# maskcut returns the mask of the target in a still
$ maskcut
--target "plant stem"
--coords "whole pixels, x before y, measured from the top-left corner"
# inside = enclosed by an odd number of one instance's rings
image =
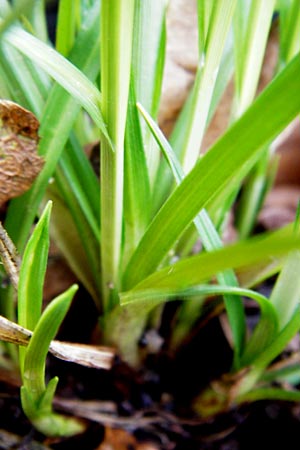
[[[124,139],[129,89],[134,11],[134,0],[112,0],[102,2],[101,23],[101,68],[102,112],[107,125],[108,132],[115,150],[112,150],[105,137],[101,136],[101,231],[102,235],[101,250],[101,258],[103,273],[103,293],[104,311],[109,309],[114,305],[110,304],[111,291],[119,286],[119,273],[121,254],[121,245],[123,202],[124,160]]]

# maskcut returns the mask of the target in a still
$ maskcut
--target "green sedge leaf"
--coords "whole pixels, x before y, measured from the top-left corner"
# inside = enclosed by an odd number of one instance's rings
[[[254,330],[248,342],[246,343],[244,351],[242,355],[240,363],[241,367],[250,365],[257,357],[261,353],[271,344],[277,335],[279,328],[277,311],[267,298],[265,303],[260,303],[261,311],[261,315],[259,321]]]
[[[195,81],[193,88],[192,101],[192,106],[189,110],[190,114],[189,120],[186,120],[187,129],[183,131],[184,136],[184,140],[180,159],[185,173],[187,173],[192,169],[198,158],[201,144],[206,126],[215,83],[221,60],[223,49],[231,23],[234,10],[236,4],[236,0],[219,0],[218,2],[214,2],[209,19],[209,25],[205,39],[205,44],[202,52],[199,57],[199,63]]]
[[[262,316],[269,319],[270,323],[276,323],[276,317],[275,310],[269,302],[267,298],[257,292],[241,288],[215,285],[195,285],[189,288],[182,288],[177,286],[175,289],[169,288],[156,289],[156,287],[144,291],[136,292],[132,291],[120,293],[120,299],[121,305],[113,310],[107,321],[108,330],[113,330],[113,334],[109,335],[110,341],[114,345],[118,344],[119,349],[124,359],[134,365],[138,363],[138,357],[136,343],[141,335],[147,320],[148,314],[156,307],[168,301],[179,300],[189,301],[193,297],[230,294],[232,302],[237,301],[236,297],[241,296],[252,298],[258,302],[262,312]],[[131,330],[130,333],[124,333],[124,330]],[[122,334],[122,339],[119,338]]]
[[[39,131],[41,138],[39,148],[39,153],[45,157],[46,161],[43,169],[30,191],[21,197],[10,203],[5,223],[8,231],[19,251],[22,252],[33,222],[48,185],[49,179],[53,175],[57,163],[60,157],[65,158],[63,150],[71,131],[73,125],[81,106],[57,83],[52,89],[50,93],[40,121],[41,123]],[[93,19],[87,18],[87,23],[82,24],[88,28],[83,32],[79,33],[70,56],[70,60],[78,67],[92,80],[96,79],[99,69],[99,59],[97,58],[99,51],[99,9],[97,5],[89,11]],[[16,225],[22,222],[22,228]],[[76,161],[78,156],[72,156]],[[69,156],[67,151],[66,160]],[[85,188],[89,188],[85,183]]]
[[[278,367],[276,363],[263,373],[261,378],[262,382],[267,383],[271,383],[276,381],[283,382],[288,382],[293,385],[299,384],[300,380],[300,367],[299,358],[295,357],[295,355],[291,355],[291,358],[284,361],[282,366],[279,361]]]
[[[235,26],[235,37],[234,41],[235,45],[236,69],[235,74],[235,98],[233,108],[233,117],[238,117],[246,110],[253,100],[256,93],[264,55],[273,15],[275,3],[275,0],[264,2],[257,0],[252,1],[249,5],[249,12],[245,6],[245,1],[238,0],[236,14],[243,17],[240,26]],[[267,165],[270,158],[269,149],[267,148],[251,172],[243,188],[242,194],[239,201],[236,224],[240,237],[245,238],[249,235],[253,228],[259,211],[265,196],[268,183],[267,174]]]
[[[99,295],[101,284],[101,273],[99,265],[99,244],[94,238],[82,212],[75,207],[69,208],[73,200],[72,196],[63,198],[57,191],[53,185],[51,189],[47,190],[46,197],[53,199],[54,205],[51,223],[51,233],[73,272],[83,284],[101,309],[99,302]],[[75,217],[78,223],[74,222]],[[63,221],[60,219],[64,217]]]
[[[165,203],[153,220],[140,242],[126,269],[124,280],[124,289],[129,289],[155,270],[179,237],[201,209],[210,206],[226,186],[233,178],[237,186],[256,160],[263,146],[278,134],[298,113],[300,109],[300,99],[298,95],[300,88],[300,56],[297,56],[277,77],[265,90],[245,113],[201,159]]]
[[[125,140],[124,180],[124,212],[125,236],[124,245],[123,264],[126,264],[131,256],[146,228],[150,220],[150,207],[151,203],[150,186],[146,158],[144,151],[141,128],[135,98],[133,82],[131,79],[128,106]]]
[[[298,203],[295,216],[294,225],[294,232],[297,233],[298,233],[300,229],[299,224],[300,226],[300,201],[298,201]]]
[[[75,38],[76,24],[79,3],[78,0],[60,0],[58,9],[58,13],[56,29],[56,39],[55,46],[58,52],[67,57],[70,51],[73,46]]]
[[[267,233],[226,247],[213,252],[205,253],[190,257],[163,268],[152,274],[131,289],[132,292],[141,292],[151,288],[160,289],[167,288],[176,289],[193,286],[209,279],[219,272],[229,268],[250,267],[259,263],[274,259],[278,256],[286,255],[291,251],[300,248],[300,238],[294,236],[288,228],[272,233]]]
[[[135,3],[134,34],[132,53],[132,79],[136,96],[136,100],[142,103],[152,116],[156,117],[158,112],[163,76],[165,55],[166,33],[166,28],[165,19],[167,4],[167,0],[142,0],[144,1]],[[155,176],[159,163],[159,152],[145,124],[140,122],[145,154],[148,166],[150,185]]]
[[[40,84],[33,76],[34,71],[30,71],[27,63],[23,57],[18,53],[16,49],[4,42],[1,42],[0,51],[0,62],[4,75],[6,84],[10,92],[10,97],[16,102],[31,111],[39,118],[44,104],[44,99],[40,89]]]
[[[16,48],[40,67],[60,84],[65,90],[71,94],[73,98],[77,100],[79,104],[83,106],[94,120],[112,149],[110,138],[107,132],[106,126],[100,110],[101,100],[101,96],[99,91],[87,77],[71,63],[54,50],[48,45],[42,42],[33,36],[18,27],[14,26],[4,34],[4,40]]]
[[[253,389],[245,394],[241,395],[242,396],[237,397],[236,402],[239,404],[246,402],[251,402],[263,400],[270,400],[274,401],[279,400],[279,401],[300,402],[300,392],[296,390],[289,390],[277,388],[265,388],[261,388]]]
[[[275,4],[275,0],[271,0],[263,2],[259,0],[254,0],[250,3],[248,12],[244,0],[238,0],[235,13],[240,17],[245,16],[242,20],[238,20],[239,26],[234,27],[235,37],[234,41],[235,45],[236,62],[235,79],[236,96],[235,103],[235,117],[239,117],[252,102],[256,92],[268,36],[271,24]]]
[[[300,15],[299,2],[296,0],[287,1],[283,0],[279,0],[279,13],[280,35],[280,64],[283,66],[288,62],[299,52],[300,48],[299,38],[300,24]]]
[[[65,437],[74,435],[84,431],[84,425],[75,419],[61,415],[52,412],[52,407],[49,411],[49,407],[45,408],[45,404],[40,408],[36,406],[35,402],[33,400],[29,390],[25,386],[21,386],[21,400],[23,411],[38,431],[48,436],[61,436]],[[57,376],[48,382],[47,391],[49,387],[49,398],[55,390],[58,380]]]
[[[246,332],[246,324],[244,310],[242,300],[237,298],[233,300],[230,295],[225,294],[224,299],[233,336],[235,356],[235,363],[238,364],[238,359],[243,346]],[[165,157],[176,181],[178,185],[184,180],[184,172],[174,152],[166,139],[163,135],[159,128],[142,106],[138,103],[138,107]],[[200,238],[206,250],[211,251],[215,250],[223,246],[222,241],[210,218],[204,208],[194,219],[194,223]],[[233,271],[227,270],[226,272],[217,274],[218,282],[223,285],[230,286],[238,286],[237,280]]]
[[[298,306],[294,312],[294,314],[288,324],[276,335],[274,339],[256,358],[252,360],[250,370],[243,378],[238,387],[237,398],[242,397],[246,394],[247,395],[253,388],[257,382],[262,376],[264,371],[273,360],[280,355],[290,341],[300,329],[300,307]]]
[[[33,232],[26,246],[22,260],[20,269],[18,295],[18,322],[21,326],[30,330],[34,329],[40,317],[42,305],[44,279],[48,260],[49,238],[49,229],[50,217],[52,206],[52,202],[48,202]]]
[[[125,292],[120,294],[121,306],[126,307],[126,313],[121,324],[124,328],[124,322],[128,321],[129,328],[140,318],[143,324],[145,319],[151,310],[160,304],[173,300],[183,300],[187,301],[196,296],[227,295],[231,302],[238,301],[238,297],[242,296],[254,299],[259,305],[261,312],[261,317],[251,337],[246,345],[245,350],[239,363],[239,367],[243,367],[251,364],[253,360],[266,349],[277,336],[278,328],[278,322],[276,310],[266,297],[254,291],[235,287],[207,285],[201,285],[183,289],[155,289],[155,288],[140,292]]]
[[[282,269],[270,296],[270,301],[276,309],[278,315],[280,330],[290,321],[296,307],[300,301],[300,282],[299,278],[300,264],[300,251],[290,253]]]
[[[59,381],[58,377],[52,377],[54,378],[50,379],[40,400],[38,406],[38,411],[39,415],[48,414],[52,412],[52,404],[57,386]]]
[[[35,328],[29,343],[25,351],[23,378],[23,384],[30,393],[33,400],[37,406],[41,400],[46,388],[45,383],[45,369],[46,357],[49,350],[50,343],[54,338],[68,310],[74,295],[78,288],[78,285],[73,285],[66,291],[57,297],[47,306],[42,315]]]
[[[16,6],[12,8],[8,2],[4,0],[2,0],[0,7],[0,35],[6,31],[12,23],[13,23],[24,14],[32,8],[34,4],[34,0],[27,0],[19,1]]]
[[[116,150],[112,152],[103,134],[101,138],[101,161],[100,168],[101,190],[101,254],[102,276],[102,296],[105,311],[115,306],[113,291],[118,288],[120,281],[120,275],[122,240],[124,183],[124,143],[130,80],[133,30],[134,18],[134,0],[112,0],[108,2],[102,2],[101,13],[101,40],[100,44],[101,64],[102,113],[107,125],[108,132]]]

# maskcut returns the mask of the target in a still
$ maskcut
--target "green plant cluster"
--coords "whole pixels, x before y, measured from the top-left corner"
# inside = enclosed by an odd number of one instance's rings
[[[138,342],[146,328],[158,326],[165,302],[177,299],[182,300],[170,338],[172,349],[178,348],[202,314],[204,305],[217,295],[224,303],[232,336],[233,354],[232,370],[216,391],[209,386],[195,401],[195,409],[202,415],[214,414],[238,403],[271,397],[299,401],[300,393],[295,387],[288,390],[272,387],[272,381],[287,380],[294,386],[299,382],[300,365],[289,360],[282,370],[272,369],[271,363],[281,353],[300,327],[299,297],[300,243],[297,224],[273,233],[250,237],[258,212],[272,179],[272,141],[300,112],[300,10],[298,0],[197,0],[199,64],[191,92],[168,141],[157,125],[165,57],[167,0],[59,0],[55,46],[50,43],[46,26],[45,1],[0,1],[0,97],[12,100],[33,112],[40,121],[38,152],[46,162],[30,191],[9,202],[4,226],[22,257],[18,294],[18,323],[34,332],[29,347],[20,350],[20,366],[23,380],[22,403],[25,412],[38,429],[47,434],[72,434],[80,428],[52,412],[52,402],[57,379],[45,386],[44,375],[47,350],[67,310],[76,287],[62,294],[41,314],[42,290],[47,261],[49,232],[76,275],[96,302],[105,343],[115,345],[123,359],[135,367],[141,364]],[[199,156],[203,136],[226,86],[233,76],[235,87],[230,126],[205,155]],[[276,11],[279,30],[279,59],[273,81],[255,98],[267,41]],[[222,231],[241,188],[237,225],[239,238],[235,244],[223,247]],[[249,337],[246,331],[245,298],[255,299],[261,311],[260,320]],[[15,320],[12,288],[1,288],[1,313],[11,320]],[[269,299],[258,293],[252,286],[275,273],[279,275]],[[86,151],[86,145],[100,141],[100,177],[96,175]],[[199,238],[204,249],[198,255],[192,255],[192,249]],[[39,215],[40,219],[29,241],[32,226]],[[51,202],[41,213],[49,199],[54,203],[50,221]],[[242,282],[236,274],[241,268],[243,272]],[[36,345],[44,335],[43,347]]]

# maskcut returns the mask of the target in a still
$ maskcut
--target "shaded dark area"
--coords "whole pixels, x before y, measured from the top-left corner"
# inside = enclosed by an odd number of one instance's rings
[[[132,378],[132,373],[119,366],[110,374],[90,369],[75,370],[75,366],[65,363],[55,364],[56,373],[60,372],[60,382],[58,395],[74,399],[80,397],[81,399],[106,400],[110,397],[118,402],[117,409],[118,417],[133,419],[124,428],[140,442],[150,442],[156,448],[164,450],[174,449],[179,450],[226,450],[262,448],[286,448],[290,450],[298,448],[300,435],[300,416],[298,407],[287,403],[279,402],[262,402],[241,408],[199,425],[195,422],[174,414],[172,402],[161,406],[155,400],[159,390],[159,382],[155,385],[154,391],[150,381],[143,383],[141,375]],[[0,383],[0,410],[6,414],[1,414],[1,429],[17,434],[21,439],[16,446],[8,447],[1,444],[1,430],[0,434],[0,449],[13,448],[24,449],[34,449],[38,443],[48,448],[65,450],[74,448],[95,449],[104,441],[105,425],[94,421],[88,421],[87,431],[82,435],[66,439],[47,439],[33,429],[22,413],[19,398],[19,388],[10,387],[5,383]],[[140,425],[138,415],[144,409],[144,417],[152,417],[153,421],[144,426]]]
[[[170,450],[244,450],[256,448],[298,448],[300,435],[300,409],[298,405],[282,402],[260,402],[242,407],[209,420],[199,420],[191,409],[191,401],[201,388],[230,369],[232,354],[217,317],[207,322],[205,326],[197,326],[192,340],[185,345],[176,357],[171,358],[165,349],[157,355],[150,356],[141,370],[135,371],[119,360],[111,371],[84,368],[78,365],[61,361],[51,356],[48,357],[47,375],[50,379],[54,374],[60,377],[55,404],[56,409],[66,414],[71,413],[73,417],[83,417],[86,412],[90,413],[92,418],[85,418],[87,426],[86,433],[72,438],[49,439],[35,431],[22,412],[19,396],[19,386],[7,380],[0,381],[0,393],[1,429],[17,435],[19,440],[9,448],[0,434],[0,449],[12,448],[25,449],[49,449],[65,450],[79,448],[87,450],[101,449],[109,426],[116,435],[123,429],[134,440],[135,444],[130,443],[126,448],[140,450],[142,443],[148,443],[153,449]],[[90,341],[96,322],[87,318],[96,316],[89,299],[79,294],[60,332],[60,338],[69,340],[75,337],[71,323],[78,323],[79,317],[83,318],[81,327],[76,327],[76,341]],[[65,407],[68,401],[72,403],[69,409]],[[98,412],[102,414],[103,420],[99,420]],[[116,448],[121,450],[125,447],[121,446]],[[95,404],[98,409],[93,410]]]
[[[47,2],[46,7],[47,17],[48,31],[50,40],[54,43],[55,41],[55,33],[57,14],[58,4],[57,0],[52,0]]]

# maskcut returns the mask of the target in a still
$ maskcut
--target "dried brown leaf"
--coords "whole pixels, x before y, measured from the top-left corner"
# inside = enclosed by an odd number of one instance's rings
[[[126,450],[130,449],[135,450],[158,450],[158,448],[154,443],[148,442],[139,443],[135,437],[129,432],[123,429],[106,427],[105,432],[104,440],[101,444],[96,450]]]
[[[56,341],[52,341],[49,350],[53,355],[60,359],[79,364],[83,366],[109,370],[112,366],[114,362],[116,354],[114,349],[107,347],[103,347],[88,345]],[[2,316],[0,316],[0,340],[1,340],[19,345],[27,346],[29,342],[32,332],[9,320]]]
[[[20,195],[29,189],[34,180],[41,170],[44,163],[43,158],[37,155],[38,133],[39,123],[35,116],[29,111],[15,103],[7,100],[0,100],[0,205],[12,198]]]
[[[104,441],[98,448],[98,450],[128,450],[128,448],[135,449],[137,448],[137,442],[133,435],[126,431],[122,429],[114,429],[109,427],[105,427],[105,434]]]
[[[13,285],[16,290],[18,289],[19,273],[20,259],[16,249],[13,243],[8,235],[6,231],[0,221],[0,257],[7,274],[8,274]]]
[[[27,345],[32,334],[30,331],[18,325],[2,316],[0,316],[0,339],[6,342],[14,343],[14,344],[27,346]]]
[[[96,368],[111,369],[115,356],[115,351],[112,349],[107,347],[65,342],[57,341],[52,341],[50,348],[50,352],[55,356],[60,359],[83,365],[87,367]]]

